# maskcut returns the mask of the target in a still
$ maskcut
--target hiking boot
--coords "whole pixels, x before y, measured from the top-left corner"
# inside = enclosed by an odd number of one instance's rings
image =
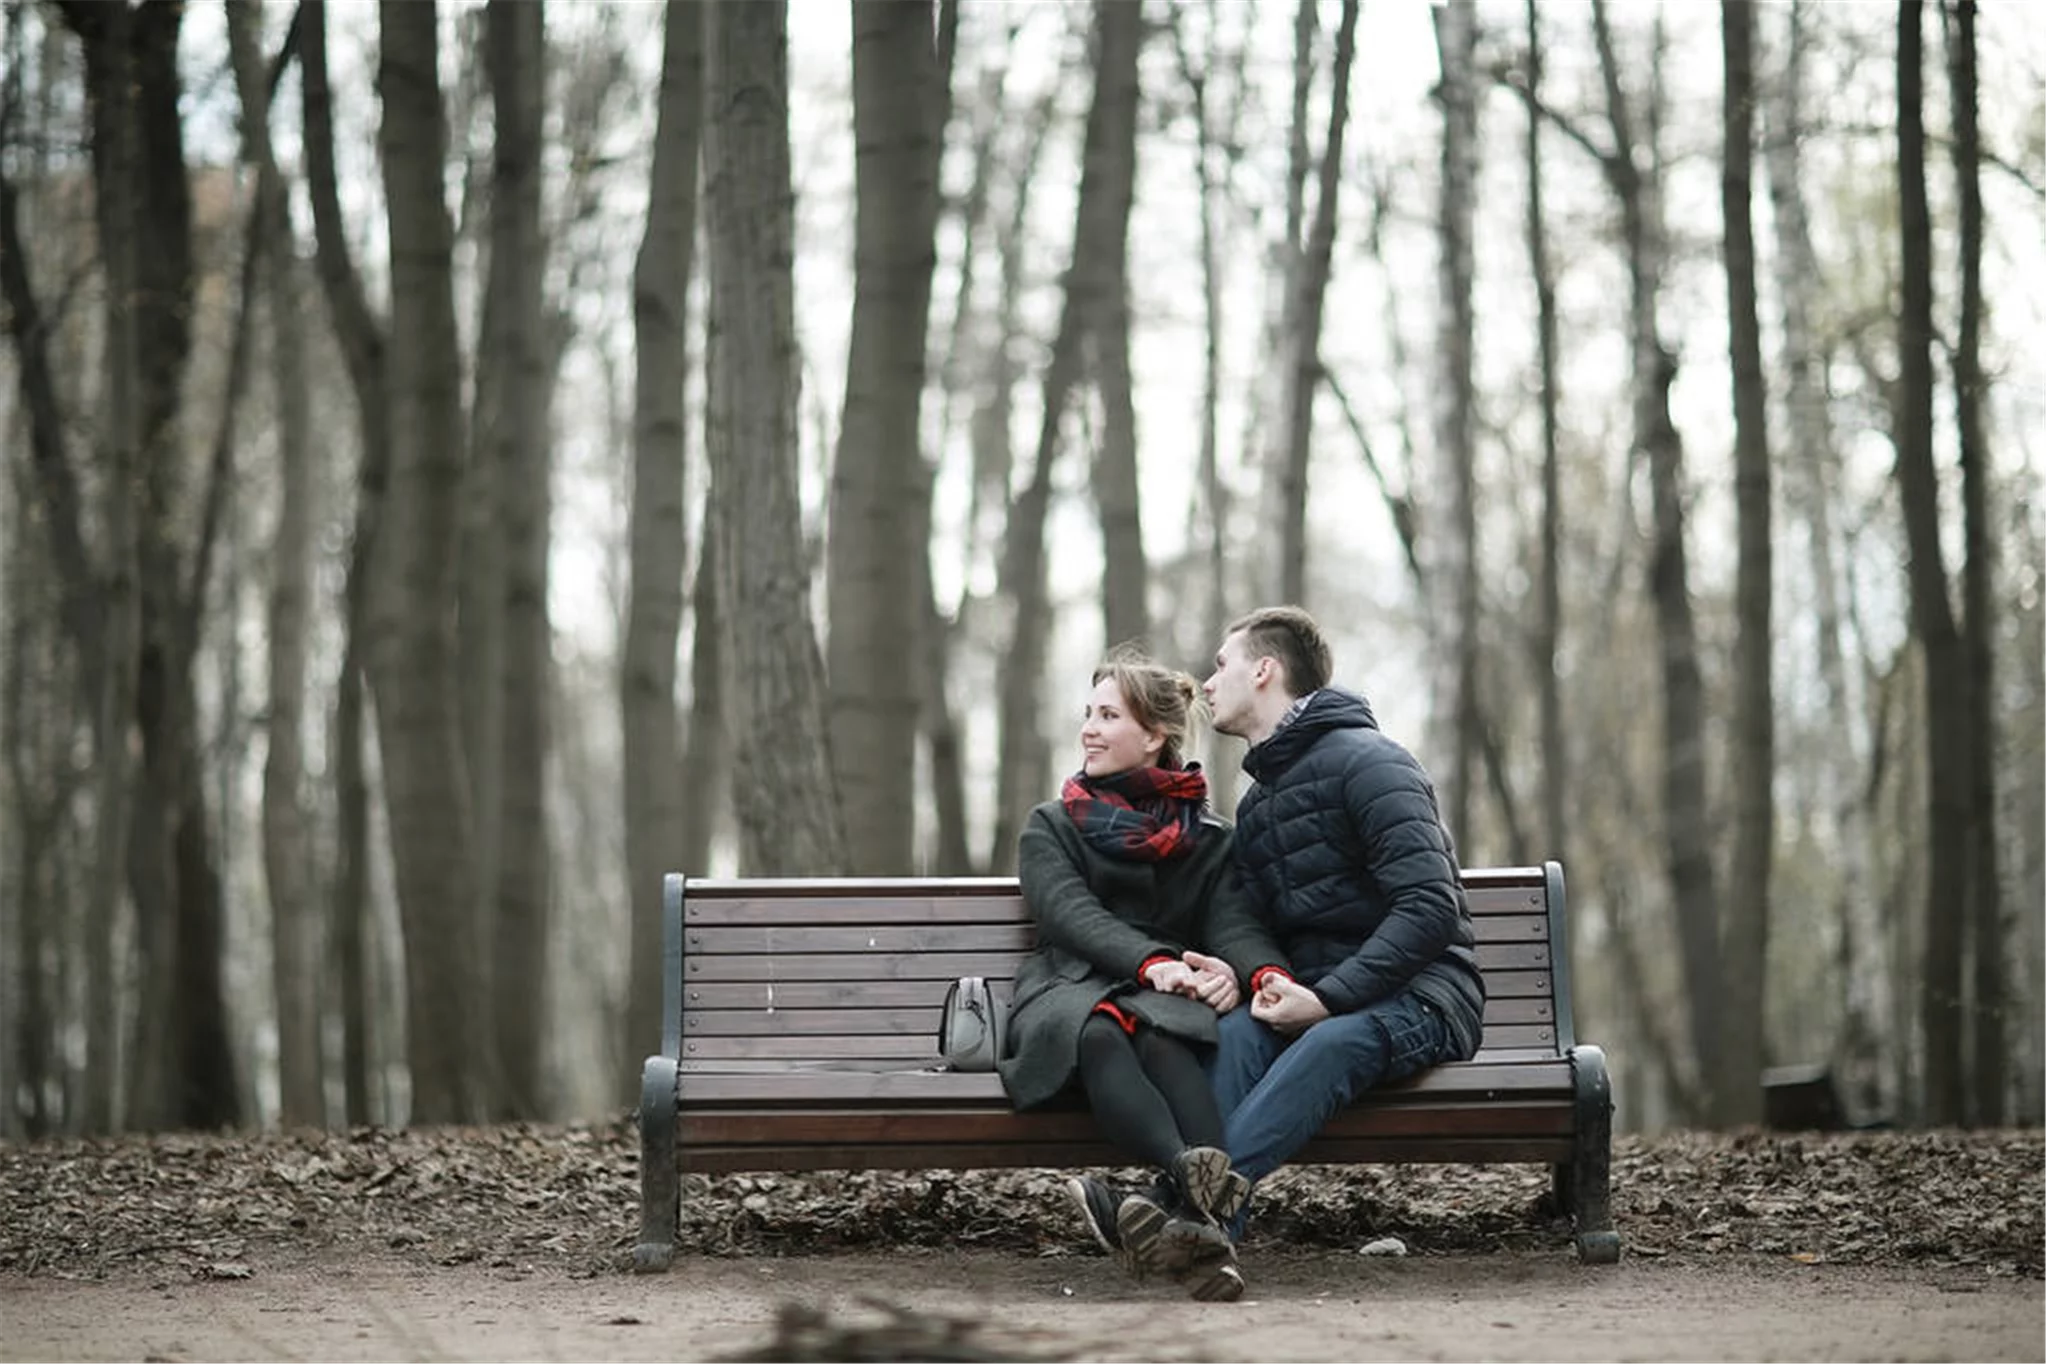
[[[1120,1256],[1123,1248],[1118,1225],[1118,1198],[1106,1183],[1093,1177],[1075,1176],[1066,1180],[1066,1188],[1079,1210],[1088,1231],[1104,1251]]]
[[[1239,1266],[1233,1259],[1213,1263],[1203,1272],[1192,1273],[1186,1276],[1192,1298],[1203,1301],[1235,1302],[1245,1293],[1246,1283]]]
[[[1232,1257],[1235,1249],[1225,1233],[1208,1221],[1176,1216],[1147,1195],[1133,1194],[1123,1199],[1117,1210],[1116,1229],[1126,1266],[1138,1277],[1160,1272],[1177,1278]]]
[[[1174,1159],[1170,1172],[1173,1182],[1188,1206],[1201,1216],[1226,1229],[1234,1222],[1249,1200],[1251,1185],[1247,1179],[1233,1170],[1227,1153],[1219,1148],[1202,1146],[1187,1149]]]

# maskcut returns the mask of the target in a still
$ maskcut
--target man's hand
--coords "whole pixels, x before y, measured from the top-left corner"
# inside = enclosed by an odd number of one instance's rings
[[[1266,975],[1251,1003],[1252,1016],[1285,1035],[1296,1035],[1329,1016],[1329,1010],[1312,990],[1285,976],[1273,972]]]
[[[1229,1012],[1241,1002],[1241,992],[1234,969],[1225,960],[1189,950],[1183,954],[1183,962],[1191,969],[1194,997],[1209,1005],[1219,1014]]]

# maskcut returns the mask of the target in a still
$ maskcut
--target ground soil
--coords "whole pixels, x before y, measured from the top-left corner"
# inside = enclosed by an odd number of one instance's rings
[[[1544,1214],[1540,1171],[1455,1166],[1285,1171],[1267,1185],[1244,1263],[1251,1290],[1239,1304],[1196,1304],[1171,1282],[1134,1283],[1081,1236],[1052,1171],[689,1178],[676,1260],[664,1275],[633,1275],[637,1142],[628,1122],[593,1128],[511,1128],[0,1144],[0,1359],[258,1359],[1967,1360],[2046,1360],[2046,1282],[2042,1282],[2043,1147],[2039,1133],[1624,1139],[1615,1148],[1615,1221],[1628,1248],[1617,1266],[1578,1265],[1565,1226]],[[1389,1236],[1407,1255],[1362,1255],[1361,1246]]]

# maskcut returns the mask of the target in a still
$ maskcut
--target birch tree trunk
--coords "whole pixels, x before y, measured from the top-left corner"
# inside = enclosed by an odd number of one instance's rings
[[[919,704],[919,639],[924,625],[918,556],[929,526],[920,428],[943,131],[931,8],[926,0],[857,0],[853,5],[853,110],[856,151],[855,287],[844,405],[832,478],[827,570],[830,730],[849,858],[844,872],[905,875],[912,871],[916,803],[907,797],[914,774]]]
[[[1771,876],[1776,830],[1774,794],[1775,756],[1772,669],[1772,482],[1757,300],[1752,205],[1754,118],[1754,8],[1750,0],[1723,0],[1720,12],[1725,75],[1722,201],[1730,334],[1737,532],[1733,795],[1734,839],[1722,941],[1724,1065],[1713,1086],[1722,1126],[1758,1125],[1762,1119],[1761,1071],[1766,1062],[1766,978]]]
[[[390,493],[370,599],[374,625],[369,652],[401,920],[405,929],[407,1025],[413,1121],[426,1124],[482,1120],[490,1110],[495,1073],[488,1001],[480,987],[487,951],[476,930],[478,895],[472,852],[472,820],[457,706],[454,548],[458,542],[463,448],[459,356],[452,293],[452,230],[443,193],[446,129],[438,72],[437,4],[383,0],[378,81],[384,109],[380,142],[388,208],[393,309],[389,348],[392,376]]]
[[[678,728],[676,660],[689,546],[687,507],[688,442],[684,396],[689,368],[689,289],[696,233],[698,151],[703,110],[702,49],[703,6],[668,0],[646,224],[634,272],[635,393],[633,494],[630,515],[630,572],[626,632],[620,667],[625,829],[631,907],[630,962],[623,1056],[646,1055],[662,1037],[663,875],[674,869],[700,875],[705,867],[675,863],[683,821],[682,750]],[[636,1094],[636,1080],[628,1073],[621,1080]]]
[[[261,45],[263,8],[260,0],[226,10],[228,38],[242,108],[245,155],[256,167],[257,203],[277,425],[279,497],[271,553],[267,726],[262,810],[265,871],[270,894],[272,929],[272,978],[277,1021],[280,1119],[285,1126],[322,1126],[326,1123],[321,1040],[321,932],[315,900],[311,831],[304,796],[303,725],[315,524],[310,425],[296,247],[289,226],[286,188],[271,145],[268,71]]]
[[[2008,943],[2002,920],[1997,762],[2000,746],[1994,644],[2000,625],[1993,589],[1998,552],[1988,505],[1993,492],[1992,454],[1982,408],[1984,388],[1980,352],[1983,315],[1982,266],[1984,211],[1980,183],[1981,140],[1979,128],[1975,0],[1951,0],[1948,63],[1959,220],[1959,326],[1952,357],[1961,472],[1965,556],[1962,569],[1969,757],[1969,890],[1967,935],[1972,956],[1972,1070],[1965,1118],[1973,1126],[1995,1127],[2005,1121],[2009,1050],[2005,964]]]
[[[797,379],[793,315],[791,174],[788,136],[786,0],[761,3],[711,7],[706,13],[706,194],[714,349],[712,395],[723,437],[712,448],[722,520],[718,560],[735,750],[735,788],[742,867],[750,874],[818,875],[843,872],[845,839],[833,786],[833,736],[826,724],[823,668],[811,620],[798,500]]]
[[[1898,482],[1909,552],[1909,587],[1913,627],[1924,657],[1929,869],[1923,892],[1925,965],[1920,994],[1926,1122],[1939,1125],[1960,1123],[1967,1112],[1968,1076],[1963,978],[1965,915],[1954,904],[1968,905],[1970,785],[1967,661],[1964,641],[1954,620],[1939,542],[1938,479],[1933,460],[1933,296],[1930,217],[1926,187],[1921,0],[1900,0],[1897,45],[1898,157],[1902,294],[1898,336],[1900,371],[1893,398]]]
[[[370,980],[368,966],[370,920],[370,796],[365,749],[364,719],[370,634],[369,599],[382,508],[391,462],[385,327],[369,306],[350,254],[342,222],[334,157],[323,0],[302,0],[300,15],[303,138],[308,196],[314,224],[317,271],[356,403],[361,452],[357,471],[355,517],[344,588],[343,654],[336,679],[333,762],[337,812],[336,863],[329,936],[335,960],[343,1038],[342,1059],[345,1120],[352,1126],[372,1121]]]
[[[1438,595],[1433,617],[1450,625],[1438,642],[1436,723],[1447,725],[1446,742],[1437,746],[1451,758],[1442,779],[1444,813],[1451,830],[1469,838],[1478,733],[1478,618],[1474,347],[1474,231],[1478,146],[1477,70],[1477,16],[1474,0],[1450,0],[1433,11],[1442,75],[1438,96],[1442,111],[1438,283],[1439,297],[1435,415],[1437,454],[1449,499],[1442,533],[1426,537],[1437,558],[1428,576]]]
[[[552,720],[553,652],[547,600],[551,513],[551,395],[554,373],[543,292],[548,247],[541,228],[543,125],[546,102],[546,12],[539,0],[492,0],[485,12],[485,59],[495,108],[488,287],[495,326],[479,365],[494,378],[484,444],[500,476],[495,484],[502,552],[502,649],[499,675],[490,681],[500,699],[499,788],[492,807],[477,806],[479,820],[494,812],[497,824],[494,893],[487,898],[494,937],[489,982],[504,1083],[494,1110],[511,1119],[542,1117],[549,908],[553,874],[545,796]]]
[[[1319,167],[1315,213],[1297,269],[1291,279],[1282,403],[1283,455],[1278,476],[1282,506],[1279,591],[1282,601],[1304,605],[1306,597],[1306,510],[1315,390],[1322,377],[1319,350],[1327,286],[1330,278],[1343,145],[1348,114],[1350,74],[1354,59],[1356,26],[1360,7],[1354,0],[1345,0],[1336,43],[1328,128]]]

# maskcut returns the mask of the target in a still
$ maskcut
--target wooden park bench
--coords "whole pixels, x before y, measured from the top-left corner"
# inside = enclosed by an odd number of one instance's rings
[[[661,1051],[644,1062],[641,1105],[642,1227],[634,1264],[642,1272],[667,1268],[676,1235],[680,1174],[753,1171],[1126,1166],[1130,1161],[1100,1138],[1082,1102],[1065,1111],[1013,1112],[997,1075],[943,1070],[936,1043],[942,999],[955,977],[982,974],[1003,993],[1035,932],[1014,879],[693,879],[665,877],[664,1025]],[[1541,867],[1464,870],[1488,997],[1483,1048],[1470,1062],[1449,1063],[1366,1095],[1326,1125],[1297,1163],[1437,1162],[1542,1163],[1551,1166],[1554,1207],[1571,1215],[1580,1260],[1612,1263],[1621,1248],[1609,1216],[1611,1093],[1603,1052],[1574,1038],[1562,867],[1553,861]]]

